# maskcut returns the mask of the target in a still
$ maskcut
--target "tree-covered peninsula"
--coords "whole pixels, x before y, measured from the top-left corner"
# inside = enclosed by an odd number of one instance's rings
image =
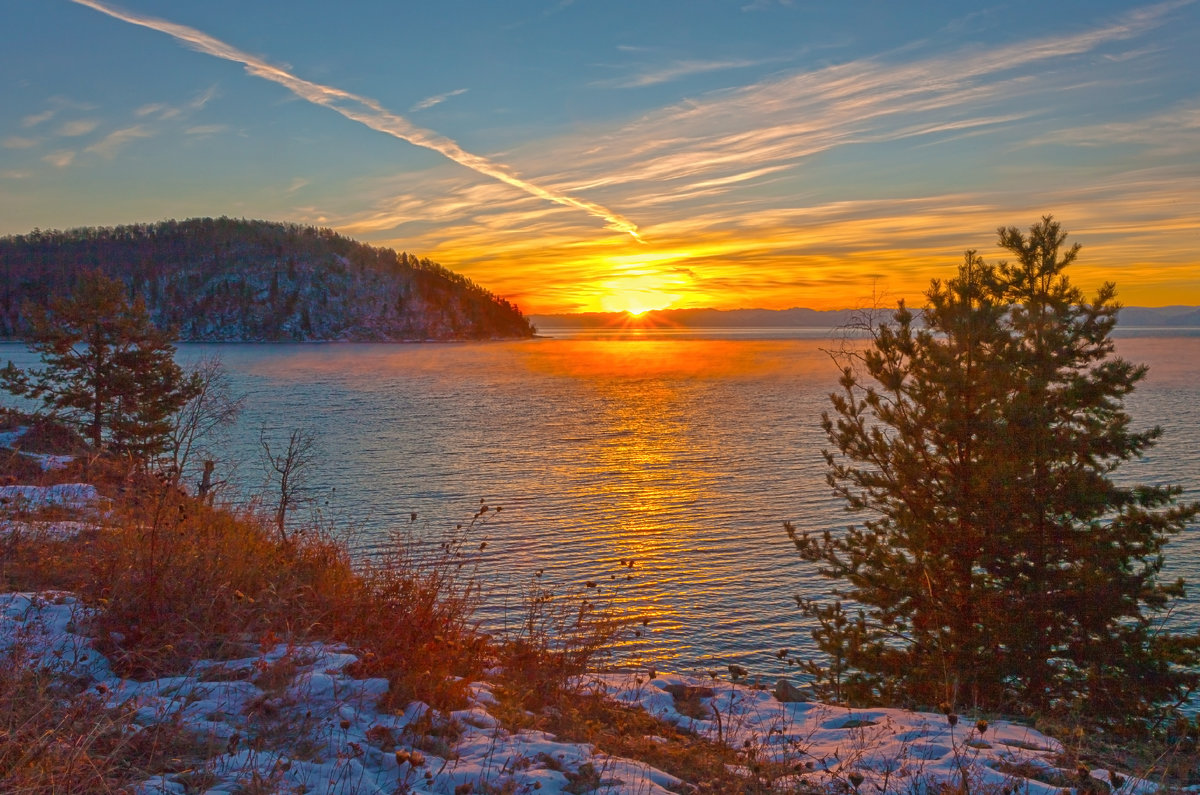
[[[533,328],[515,305],[428,259],[356,242],[326,229],[285,223],[225,218],[200,218],[112,227],[33,232],[0,239],[0,337],[19,338],[28,334],[30,308],[45,307],[53,296],[70,293],[83,273],[97,271],[124,284],[131,295],[141,295],[156,326],[176,329],[180,339],[187,341],[400,341],[516,338],[532,336]]]

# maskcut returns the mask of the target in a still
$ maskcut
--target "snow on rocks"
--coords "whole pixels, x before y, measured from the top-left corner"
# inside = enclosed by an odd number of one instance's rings
[[[31,538],[63,541],[76,538],[81,532],[96,527],[91,523],[76,521],[47,521],[25,522],[10,519],[0,518],[0,539],[25,538]]]
[[[990,723],[960,722],[945,715],[894,709],[853,709],[812,702],[782,704],[767,690],[713,680],[663,675],[650,680],[634,674],[606,674],[592,677],[599,688],[616,701],[639,707],[687,731],[742,749],[748,762],[777,763],[796,772],[779,784],[787,788],[799,786],[837,792],[911,793],[935,791],[967,782],[972,792],[981,788],[1041,795],[1059,795],[1077,772],[1059,770],[1053,762],[1063,749],[1059,742],[1023,725],[1002,721]],[[1157,790],[1153,783],[1129,776],[1117,791],[1121,795],[1139,795]],[[1099,769],[1091,773],[1099,792],[1108,787],[1109,771]],[[684,695],[694,705],[682,714],[674,694]]]
[[[10,516],[24,512],[34,512],[48,508],[62,508],[77,512],[96,506],[102,501],[94,485],[80,483],[71,483],[46,486],[18,485],[0,486],[0,511],[7,515],[0,516],[0,539],[31,538],[62,540],[74,538],[86,529],[93,527],[91,523],[74,520],[40,521],[24,521]]]
[[[397,714],[378,707],[389,685],[381,678],[357,678],[347,671],[359,658],[345,647],[331,644],[276,645],[240,659],[200,661],[185,674],[141,682],[119,678],[85,632],[91,611],[67,593],[0,594],[0,665],[25,664],[48,668],[103,695],[109,705],[127,709],[134,731],[165,724],[183,727],[212,752],[184,772],[153,776],[135,790],[143,795],[183,795],[202,779],[208,793],[229,793],[254,784],[259,791],[348,795],[476,792],[547,793],[581,792],[659,795],[688,788],[673,776],[635,761],[608,756],[585,744],[560,742],[542,731],[507,732],[487,709],[497,703],[487,683],[471,683],[467,708],[444,714],[418,702]],[[765,689],[666,674],[649,680],[634,674],[604,674],[591,677],[591,684],[619,702],[638,707],[683,729],[741,750],[747,776],[755,765],[772,762],[783,775],[774,781],[785,792],[799,788],[836,793],[863,792],[904,795],[956,787],[966,780],[972,790],[1057,795],[1065,788],[1078,789],[1077,773],[1056,767],[1060,743],[1032,729],[1011,722],[953,722],[945,715],[890,709],[851,709],[815,703],[781,703]],[[1148,795],[1156,785],[1138,778],[1110,779],[1107,770],[1093,770],[1097,791],[1118,780],[1117,795]]]
[[[398,715],[381,710],[377,704],[389,687],[383,678],[356,678],[346,671],[358,658],[344,647],[328,644],[278,645],[243,659],[197,662],[187,674],[141,682],[117,677],[106,658],[94,649],[85,631],[90,612],[70,594],[0,594],[0,664],[9,665],[19,658],[32,665],[49,668],[104,695],[108,704],[130,710],[135,731],[162,724],[182,725],[215,751],[197,770],[154,776],[136,789],[144,795],[178,795],[192,790],[192,783],[202,774],[209,793],[234,792],[254,781],[263,791],[348,795],[485,791],[563,793],[583,778],[597,785],[591,792],[665,795],[679,780],[638,762],[598,754],[592,746],[560,742],[539,731],[506,732],[486,709],[495,702],[487,684],[472,684],[469,708],[443,715],[417,702]]]
[[[94,485],[83,483],[64,483],[47,486],[23,485],[12,485],[0,486],[0,504],[10,509],[14,508],[30,510],[51,507],[59,507],[73,509],[82,509],[95,504],[100,497]]]

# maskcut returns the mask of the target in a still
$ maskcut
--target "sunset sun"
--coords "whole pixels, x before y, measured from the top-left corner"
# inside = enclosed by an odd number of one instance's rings
[[[623,274],[602,283],[604,290],[599,297],[599,309],[608,312],[623,312],[636,317],[650,311],[669,308],[681,300],[682,278],[669,270],[661,270],[659,265],[640,264],[629,269]]]

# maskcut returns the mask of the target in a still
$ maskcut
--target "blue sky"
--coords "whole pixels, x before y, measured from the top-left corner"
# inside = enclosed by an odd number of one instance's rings
[[[1130,304],[1200,303],[1200,2],[1102,2],[644,2],[307,2],[0,0],[8,40],[0,52],[0,233],[222,215],[313,223],[363,240],[431,257],[535,311],[663,306],[851,306],[879,293],[914,296],[974,247],[992,256],[997,225],[1028,225],[1051,211],[1085,248],[1074,277],[1087,288],[1112,278]]]

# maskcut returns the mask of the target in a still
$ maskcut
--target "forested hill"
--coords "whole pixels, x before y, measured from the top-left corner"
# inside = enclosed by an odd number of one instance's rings
[[[94,269],[124,281],[132,294],[142,295],[156,324],[175,328],[185,341],[279,341],[312,340],[380,341],[478,339],[530,337],[533,329],[517,307],[459,275],[427,259],[361,244],[325,229],[272,222],[206,218],[114,227],[35,232],[0,239],[0,337],[21,337],[24,328],[21,313],[25,300],[44,305],[52,296],[68,294],[80,272]]]

